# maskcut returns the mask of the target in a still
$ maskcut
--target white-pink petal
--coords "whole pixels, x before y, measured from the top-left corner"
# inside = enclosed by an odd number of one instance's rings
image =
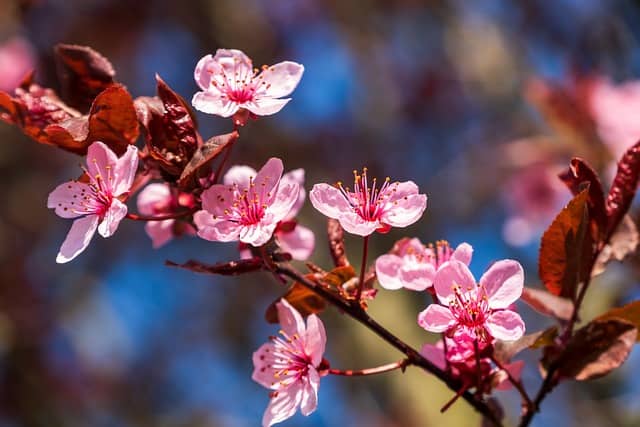
[[[76,218],[87,213],[81,206],[84,202],[84,197],[92,193],[88,184],[74,181],[70,181],[59,185],[49,194],[47,202],[47,207],[51,209],[55,209],[56,214],[63,218]]]
[[[104,181],[108,183],[108,177],[113,175],[114,170],[109,170],[116,165],[118,159],[114,152],[102,142],[96,141],[91,144],[88,148],[86,161],[89,174],[95,177],[100,175]]]
[[[486,327],[489,332],[494,338],[505,341],[513,341],[523,337],[525,330],[525,324],[519,314],[509,310],[500,310],[492,313],[488,318],[486,322]]]
[[[153,183],[146,186],[139,194],[137,198],[137,208],[140,213],[144,215],[153,215],[164,208],[168,208],[171,198],[171,192],[169,186],[163,183]]]
[[[224,98],[219,94],[208,92],[197,92],[192,99],[192,105],[198,110],[205,113],[217,115],[224,117],[229,117],[235,114],[240,107],[237,103],[228,100],[228,98]]]
[[[332,218],[337,219],[349,212],[353,211],[353,209],[339,189],[328,184],[324,183],[314,185],[309,195],[310,200],[315,209],[316,209],[326,216]]]
[[[292,231],[284,232],[280,231],[275,233],[282,250],[290,254],[294,260],[306,261],[312,255],[315,245],[315,236],[312,230],[297,223],[295,227]]]
[[[432,264],[423,263],[416,265],[404,265],[400,272],[400,276],[405,288],[417,291],[422,291],[431,286],[432,286],[436,271]]]
[[[307,416],[314,412],[317,408],[318,394],[318,390],[320,381],[320,377],[316,369],[310,366],[308,373],[308,377],[304,383],[304,387],[300,404],[300,408],[302,415]]]
[[[289,387],[289,388],[277,391],[277,395],[271,399],[269,404],[263,416],[262,425],[264,427],[269,427],[277,423],[284,421],[294,415],[298,406],[302,400],[303,389],[304,385],[298,382],[296,382]]]
[[[248,188],[250,180],[257,176],[257,171],[249,166],[243,165],[237,165],[230,168],[224,176],[223,179],[223,184],[229,186],[235,184],[242,188]]]
[[[292,98],[277,99],[268,97],[260,97],[262,98],[257,98],[250,102],[244,103],[243,102],[242,107],[257,115],[261,116],[265,116],[272,115],[280,111]]]
[[[425,329],[429,331],[439,333],[447,331],[453,327],[458,322],[449,308],[436,304],[431,304],[426,309],[419,313],[418,318],[418,324]]]
[[[113,186],[113,194],[117,197],[129,192],[135,178],[137,170],[139,157],[138,156],[138,149],[133,145],[128,145],[125,154],[116,161],[115,168],[115,176]]]
[[[169,219],[170,220],[158,221],[150,221],[145,224],[145,230],[147,234],[152,240],[152,248],[157,249],[169,242],[173,237],[173,228],[175,220]]]
[[[477,287],[475,279],[466,264],[456,260],[450,260],[441,266],[436,273],[433,286],[441,303],[448,306],[450,301],[454,296],[454,286],[459,286],[466,292],[468,289],[475,290]]]
[[[104,215],[98,227],[98,232],[102,237],[107,238],[113,235],[117,229],[121,220],[127,215],[127,206],[117,199],[113,199],[111,205]]]
[[[97,215],[89,215],[82,218],[75,219],[61,247],[56,259],[56,263],[65,263],[72,260],[86,249],[98,226],[99,218]]]
[[[389,202],[385,211],[379,220],[383,223],[388,224],[394,227],[406,227],[413,224],[421,218],[427,206],[427,196],[423,194],[414,194],[398,200],[393,203]]]
[[[506,259],[495,262],[482,276],[479,283],[487,292],[489,306],[493,309],[502,309],[507,308],[521,296],[524,285],[524,272],[522,267],[518,261]]]
[[[291,337],[296,334],[300,336],[306,336],[306,329],[304,321],[300,314],[287,300],[283,298],[276,305],[278,316],[278,320],[284,332]]]
[[[307,317],[307,322],[304,345],[307,352],[312,358],[312,365],[316,367],[320,365],[325,350],[326,340],[326,332],[322,321],[317,315],[312,314]]]
[[[344,213],[337,218],[344,230],[349,233],[361,236],[366,236],[370,235],[383,225],[378,221],[365,221],[362,217],[351,210]]]
[[[280,185],[286,184],[297,183],[300,189],[298,196],[298,199],[285,219],[293,219],[297,215],[304,204],[306,197],[306,192],[304,188],[305,178],[305,169],[299,168],[288,172],[283,175],[280,182]]]
[[[467,243],[460,243],[456,248],[451,256],[451,260],[452,259],[462,262],[467,265],[470,265],[471,259],[472,259],[473,249],[471,245]]]
[[[304,71],[304,66],[300,64],[290,61],[284,61],[263,70],[258,77],[262,82],[261,85],[265,88],[264,93],[267,97],[278,98],[286,96],[293,92],[301,79]]]
[[[378,281],[383,288],[390,290],[395,290],[403,288],[403,283],[400,278],[400,270],[403,264],[403,260],[399,256],[391,254],[385,254],[378,258],[375,263],[376,274]]]

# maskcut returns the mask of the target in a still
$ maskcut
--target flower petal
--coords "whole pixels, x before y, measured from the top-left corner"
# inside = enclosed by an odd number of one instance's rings
[[[175,220],[169,219],[170,220],[158,221],[150,221],[145,224],[145,230],[147,234],[152,240],[152,248],[157,249],[169,242],[173,237],[173,227]]]
[[[249,183],[250,179],[254,179],[257,175],[257,171],[249,166],[243,165],[237,165],[230,168],[224,176],[223,179],[223,183],[228,186],[235,184],[239,187],[244,189],[249,187]]]
[[[138,166],[138,150],[136,146],[129,144],[125,153],[125,154],[116,161],[115,168],[114,181],[112,185],[113,190],[113,194],[117,197],[125,193],[128,193],[134,181]]]
[[[106,145],[99,141],[95,141],[88,148],[86,161],[88,173],[94,177],[100,176],[106,181],[113,171],[109,170],[116,165],[118,159],[115,153]]]
[[[338,219],[347,212],[353,211],[353,209],[339,189],[328,184],[324,183],[314,185],[309,195],[310,200],[315,209],[316,209],[326,216],[330,218]]]
[[[304,66],[300,64],[290,61],[284,61],[264,69],[257,78],[262,82],[258,92],[272,98],[278,98],[289,95],[297,86],[304,72]],[[261,90],[262,87],[265,89]]]
[[[301,168],[296,169],[286,173],[281,177],[280,185],[292,183],[297,183],[300,189],[298,199],[294,205],[285,219],[293,219],[297,215],[304,204],[306,197],[306,192],[304,188],[305,178],[305,171]]]
[[[446,368],[446,362],[444,352],[444,348],[441,341],[439,341],[438,344],[426,344],[421,348],[420,354],[439,368],[443,370]]]
[[[281,159],[273,157],[272,156],[264,165],[256,175],[254,180],[255,186],[264,186],[263,190],[266,193],[271,193],[271,201],[275,196],[275,192],[277,189],[283,173],[284,167]]]
[[[126,216],[127,212],[127,206],[118,199],[113,199],[111,205],[105,214],[104,218],[103,218],[98,227],[98,231],[103,238],[107,238],[114,234],[117,229],[120,222]]]
[[[306,261],[312,254],[315,246],[315,236],[312,230],[299,224],[297,224],[293,230],[289,232],[276,232],[276,236],[280,245],[282,250],[290,254],[294,260]]]
[[[278,320],[284,332],[291,337],[296,334],[300,336],[306,336],[306,329],[304,321],[300,313],[283,298],[276,305],[278,316]]]
[[[400,276],[405,288],[417,291],[422,291],[431,286],[435,277],[436,271],[433,265],[429,264],[421,264],[417,266],[410,265],[409,267],[406,263],[400,271]]]
[[[99,218],[97,215],[89,215],[82,218],[76,219],[73,223],[61,247],[56,259],[56,263],[65,263],[70,261],[73,259],[86,249],[98,226]]]
[[[163,183],[153,183],[146,186],[139,194],[137,198],[137,208],[140,213],[144,215],[153,215],[157,213],[168,209],[171,199],[171,192],[169,186]],[[148,224],[153,223],[153,221],[148,223]]]
[[[203,191],[201,197],[203,209],[214,216],[221,217],[225,217],[225,210],[230,209],[234,201],[236,194],[236,192],[233,187],[220,184],[215,184]]]
[[[279,382],[275,382],[275,369],[271,367],[274,357],[275,346],[271,342],[267,342],[259,347],[253,354],[252,358],[254,366],[254,369],[252,375],[252,379],[259,384],[269,389],[279,389]]]
[[[447,331],[453,327],[458,322],[448,307],[437,304],[431,304],[418,315],[418,324],[428,331],[439,333]]]
[[[244,226],[239,226],[239,237],[234,240],[239,240],[244,243],[250,244],[256,247],[261,246],[269,241],[273,234],[277,225],[277,222],[268,222],[270,223],[260,222],[260,223]]]
[[[398,200],[392,204],[387,203],[387,207],[381,217],[380,221],[395,227],[406,227],[418,221],[423,214],[427,204],[427,196],[423,194],[414,194]]]
[[[259,98],[256,98],[252,101],[244,103],[240,106],[259,116],[265,116],[272,115],[280,111],[291,99],[291,98],[276,99],[267,97],[263,97]]]
[[[352,211],[348,211],[337,218],[344,230],[349,233],[361,236],[367,236],[372,234],[377,229],[381,227],[380,221],[366,221],[359,215]]]
[[[262,427],[269,427],[274,424],[281,422],[289,418],[295,414],[296,410],[302,399],[302,384],[297,382],[287,389],[279,390],[275,396],[271,398],[270,402],[263,416],[262,423]]]
[[[518,261],[508,259],[495,262],[482,276],[479,283],[486,290],[489,301],[490,308],[495,309],[507,308],[521,296],[524,285],[524,272],[522,267]]]
[[[221,95],[210,92],[197,92],[192,99],[192,105],[198,110],[205,113],[218,115],[222,117],[230,117],[238,111],[239,107],[237,103],[231,101],[226,98],[222,98]]]
[[[220,220],[214,220],[212,215],[208,212],[203,210],[195,213],[194,216],[194,222],[198,229],[197,235],[205,240],[226,242],[239,240],[240,228],[237,224],[230,221]]]
[[[465,242],[463,242],[457,246],[452,255],[451,258],[456,260],[462,262],[467,265],[470,265],[471,259],[472,259],[473,249],[471,245]]]
[[[318,392],[320,380],[320,376],[314,367],[309,367],[307,382],[305,381],[302,393],[302,397],[300,405],[301,413],[305,416],[307,416],[314,412],[317,408]]]
[[[459,286],[465,290],[470,289],[474,292],[477,287],[473,276],[466,264],[456,260],[451,260],[441,266],[436,273],[434,281],[434,288],[441,303],[445,305],[449,305],[450,300],[454,297],[454,293],[453,289],[455,285]]]
[[[93,193],[88,184],[74,181],[70,181],[59,185],[49,194],[47,202],[47,207],[51,209],[55,209],[56,214],[63,218],[75,218],[88,214],[82,207],[84,203],[84,198]]]
[[[265,210],[265,214],[270,214],[271,216],[270,221],[280,222],[289,216],[293,207],[297,202],[299,197],[300,187],[297,183],[280,184],[271,205]]]
[[[376,259],[375,266],[376,274],[379,284],[384,288],[390,290],[396,290],[403,287],[403,283],[400,278],[400,269],[403,264],[403,260],[398,256],[391,254],[385,254]]]
[[[510,310],[500,310],[493,313],[487,318],[486,325],[489,332],[494,338],[505,341],[513,341],[523,337],[525,330],[525,324],[519,314]]]
[[[315,368],[320,365],[325,350],[326,340],[326,332],[322,321],[316,314],[310,314],[307,319],[307,324],[304,344],[306,352],[312,357],[312,364]]]

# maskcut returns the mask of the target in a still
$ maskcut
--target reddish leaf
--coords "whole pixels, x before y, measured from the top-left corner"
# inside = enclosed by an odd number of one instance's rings
[[[583,160],[576,157],[571,160],[570,167],[564,172],[559,175],[560,179],[564,182],[573,194],[577,196],[587,183],[589,186],[589,195],[588,199],[589,211],[589,215],[593,224],[593,234],[594,240],[599,241],[603,239],[606,228],[607,220],[605,208],[605,200],[602,185],[595,171]]]
[[[607,230],[607,236],[611,236],[629,209],[637,188],[640,175],[640,142],[638,142],[627,150],[618,163],[618,169],[607,197],[606,203],[606,207],[608,219]]]
[[[629,355],[636,340],[638,331],[632,323],[616,318],[603,320],[597,319],[578,330],[568,343],[565,349],[556,361],[558,368],[558,373],[562,376],[579,380],[585,380],[597,378],[607,374],[622,365]]]
[[[333,269],[325,275],[321,279],[324,283],[328,284],[337,289],[342,289],[344,285],[352,279],[356,278],[356,274],[354,269],[351,265],[345,266],[337,267]]]
[[[571,318],[573,310],[573,304],[571,300],[550,293],[540,289],[536,289],[525,287],[522,294],[521,299],[535,310],[542,314],[554,317],[560,320],[566,321]]]
[[[233,143],[238,139],[239,135],[237,130],[227,134],[215,136],[206,141],[198,148],[189,162],[184,169],[178,181],[179,186],[183,189],[191,189],[197,186],[199,178],[204,178],[210,175],[210,167],[211,163],[228,145]]]
[[[95,97],[109,86],[114,83],[115,72],[110,62],[103,56],[89,47],[76,45],[58,44],[54,49],[58,74],[61,82],[63,97],[72,107],[85,111],[90,107]]]
[[[0,91],[0,120],[4,121],[10,124],[16,124],[17,109],[11,96],[4,92]]]
[[[176,263],[171,261],[167,261],[164,263],[168,266],[176,267],[189,270],[194,272],[229,276],[233,276],[261,270],[264,266],[262,259],[252,258],[250,259],[246,259],[210,265],[199,262],[200,261],[190,260],[182,264]]]
[[[590,265],[589,260],[593,252],[591,236],[587,231],[589,222],[587,202],[589,194],[588,187],[574,197],[555,219],[542,237],[539,260],[539,274],[546,288],[553,294],[574,300],[577,287],[584,280]]]
[[[558,332],[557,327],[548,328],[548,329],[525,335],[516,341],[497,341],[494,345],[494,357],[503,363],[509,363],[513,357],[522,351],[528,348],[532,348],[533,349],[552,344]]]
[[[327,226],[327,230],[330,252],[335,266],[338,267],[351,265],[347,257],[344,242],[344,231],[338,220],[334,219],[328,219]]]
[[[592,270],[592,276],[598,275],[604,271],[607,264],[612,260],[622,261],[627,255],[636,251],[640,238],[639,232],[635,223],[629,215],[625,215],[623,219],[609,239],[607,244],[600,252]]]
[[[637,328],[640,328],[640,301],[635,301],[624,306],[614,308],[603,314],[596,319],[600,320],[604,320],[611,319],[615,318],[624,320],[632,324]],[[640,339],[640,335],[636,338]]]
[[[267,309],[265,316],[268,323],[279,323],[276,305],[282,297],[287,300],[303,317],[323,311],[327,305],[326,301],[315,293],[303,285],[296,282],[290,288],[283,296],[272,303]],[[305,277],[312,281],[316,279],[313,274],[308,274]]]
[[[197,126],[197,120],[194,111],[184,99],[174,91],[156,74],[157,88],[157,92],[158,96],[162,101],[166,110],[166,116],[178,130],[176,132],[184,136],[184,142],[195,145],[197,141],[194,134]]]

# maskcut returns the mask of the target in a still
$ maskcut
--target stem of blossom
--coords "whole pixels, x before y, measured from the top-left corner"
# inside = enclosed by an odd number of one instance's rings
[[[446,411],[470,388],[470,384],[465,384],[460,390],[456,392],[456,393],[440,410],[441,413],[444,413]]]
[[[491,359],[498,368],[506,373],[509,380],[512,384],[519,392],[522,398],[524,403],[526,404],[527,410],[532,410],[535,408],[533,402],[526,391],[521,381],[520,381],[513,377],[509,370],[505,368],[503,364],[498,360],[495,357],[491,356]]]
[[[367,258],[368,254],[368,249],[369,235],[363,237],[363,250],[361,268],[358,285],[356,297],[356,301],[359,303],[361,299],[361,295],[364,287],[364,279],[365,275]]]
[[[148,216],[130,213],[127,213],[126,218],[133,220],[140,221],[161,221],[171,219],[175,219],[187,216],[192,214],[199,209],[195,207],[185,211],[165,214],[153,216]]]
[[[408,359],[402,359],[402,360],[377,367],[364,369],[360,370],[350,370],[328,369],[327,372],[332,375],[351,376],[365,376],[378,374],[400,369],[404,370],[412,362]]]
[[[467,387],[454,378],[450,374],[443,371],[423,356],[416,350],[400,339],[374,320],[362,308],[359,301],[348,301],[311,281],[287,264],[278,264],[274,267],[276,272],[292,279],[318,294],[337,308],[359,322],[407,356],[411,364],[419,367],[435,376],[446,384],[452,390],[457,392],[477,411],[481,414],[496,427],[501,427],[502,423],[490,407],[481,399],[468,392]]]

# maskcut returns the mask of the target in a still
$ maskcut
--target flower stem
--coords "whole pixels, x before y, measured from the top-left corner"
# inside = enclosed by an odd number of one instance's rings
[[[491,358],[493,362],[496,366],[507,374],[509,380],[512,384],[519,392],[522,398],[524,403],[526,404],[527,410],[531,411],[535,408],[534,403],[529,396],[524,387],[521,381],[513,377],[510,371],[504,367],[502,363],[493,356]]]
[[[360,370],[350,370],[328,369],[327,372],[332,375],[351,376],[365,376],[378,374],[400,369],[404,370],[412,362],[408,359],[402,359],[402,360],[377,367],[364,369]]]
[[[127,213],[126,218],[133,220],[140,221],[161,221],[171,219],[175,219],[187,216],[192,214],[198,210],[195,206],[194,208],[184,211],[165,214],[154,216],[148,216],[130,213]]]
[[[356,297],[356,302],[360,303],[362,293],[364,286],[364,279],[367,265],[368,247],[369,239],[369,235],[363,237],[363,250],[361,267],[358,285]]]

